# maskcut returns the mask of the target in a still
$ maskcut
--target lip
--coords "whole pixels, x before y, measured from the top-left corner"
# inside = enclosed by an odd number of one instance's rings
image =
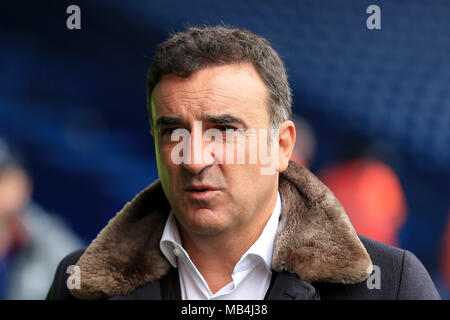
[[[198,185],[196,186],[191,186],[185,189],[185,191],[188,195],[191,198],[197,200],[207,200],[211,198],[221,191],[211,186],[203,185]]]
[[[185,190],[188,191],[213,191],[218,190],[218,189],[212,186],[208,185],[203,185],[203,184],[201,185],[192,185],[186,188]]]

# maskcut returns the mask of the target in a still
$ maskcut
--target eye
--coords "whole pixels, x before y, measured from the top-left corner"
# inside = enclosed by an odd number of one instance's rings
[[[163,136],[167,135],[171,135],[176,128],[164,128],[166,129],[162,129],[161,134]]]
[[[225,132],[227,130],[233,130],[233,131],[237,129],[233,126],[220,126],[216,128],[219,130]]]

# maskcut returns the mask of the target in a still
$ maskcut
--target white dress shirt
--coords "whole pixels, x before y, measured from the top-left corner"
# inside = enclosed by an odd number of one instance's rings
[[[275,237],[281,212],[281,199],[278,192],[276,204],[271,216],[258,239],[253,244],[242,256],[234,268],[232,274],[232,281],[213,294],[210,290],[207,283],[190,258],[188,254],[182,246],[181,239],[175,217],[171,211],[166,223],[160,243],[160,249],[173,267],[178,268],[182,300],[262,300],[265,296],[270,284],[272,273],[272,257]]]

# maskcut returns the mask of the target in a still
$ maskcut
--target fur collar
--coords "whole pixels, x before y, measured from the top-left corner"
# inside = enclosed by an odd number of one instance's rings
[[[315,176],[307,169],[291,161],[287,170],[280,175],[279,188],[282,200],[282,213],[274,245],[273,264],[274,271],[286,271],[297,274],[302,279],[309,282],[329,282],[350,284],[360,282],[366,279],[372,271],[372,262],[351,224],[342,206],[332,192]],[[170,208],[158,179],[141,192],[114,217],[87,248],[77,263],[81,271],[81,288],[70,291],[75,297],[83,299],[95,299],[127,294],[136,288],[154,280],[159,279],[168,273],[170,265],[160,251],[159,243]]]

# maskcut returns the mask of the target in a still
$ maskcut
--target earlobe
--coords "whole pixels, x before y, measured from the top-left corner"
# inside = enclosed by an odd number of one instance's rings
[[[296,138],[296,132],[294,123],[289,120],[288,121],[284,121],[280,127],[279,132],[279,136],[278,141],[279,145],[278,166],[278,172],[280,173],[286,170],[288,166],[295,144]]]

